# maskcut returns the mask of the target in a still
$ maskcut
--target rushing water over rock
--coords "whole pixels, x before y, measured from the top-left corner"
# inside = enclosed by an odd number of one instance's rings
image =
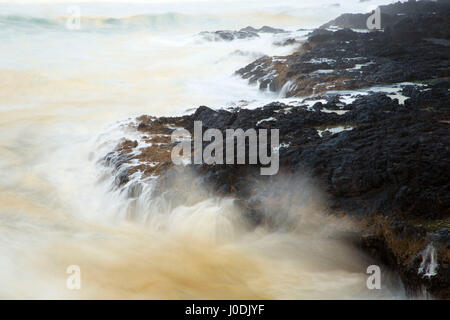
[[[262,56],[286,56],[293,53],[309,31],[298,31],[299,27],[317,26],[337,14],[333,10],[293,9],[288,15],[284,8],[248,5],[224,12],[225,5],[202,5],[203,11],[177,9],[175,5],[133,9],[123,7],[86,5],[81,30],[66,30],[65,24],[66,7],[3,6],[5,14],[0,17],[0,154],[0,298],[7,298],[309,298],[405,298],[405,291],[396,274],[383,267],[382,290],[370,290],[366,287],[367,267],[378,262],[354,246],[353,234],[361,226],[347,219],[324,215],[324,196],[313,180],[302,176],[288,182],[281,179],[272,185],[254,185],[255,196],[263,207],[266,224],[255,225],[234,197],[220,197],[203,183],[197,172],[188,169],[175,172],[165,188],[158,184],[160,169],[157,162],[144,164],[156,170],[131,170],[142,165],[139,154],[156,145],[164,151],[167,135],[163,132],[157,137],[148,137],[148,132],[137,130],[139,115],[174,116],[200,105],[216,107],[255,105],[280,98],[277,92],[260,92],[232,73]],[[251,24],[258,28],[268,24],[290,32],[257,32],[258,37],[212,42],[204,39],[199,32],[225,29],[240,30]],[[68,290],[66,269],[73,265],[81,267],[81,290]],[[433,261],[422,266],[429,276],[433,273]],[[280,198],[291,204],[280,208]],[[282,96],[292,88],[290,84],[283,89]],[[279,113],[291,112],[287,104]],[[113,10],[115,15],[102,13]]]

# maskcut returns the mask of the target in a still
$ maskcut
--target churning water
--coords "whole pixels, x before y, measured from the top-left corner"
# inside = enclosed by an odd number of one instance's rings
[[[188,171],[180,176],[179,186],[163,197],[152,198],[152,182],[146,183],[138,199],[131,200],[124,191],[113,188],[114,174],[97,162],[124,136],[132,134],[120,124],[140,114],[173,115],[201,105],[216,107],[230,106],[242,100],[253,101],[277,98],[274,94],[261,92],[233,75],[234,71],[261,56],[290,54],[295,47],[276,47],[273,42],[287,36],[266,34],[257,39],[226,42],[210,42],[198,35],[200,31],[268,25],[292,30],[319,25],[346,9],[331,7],[301,9],[288,3],[273,7],[250,1],[239,6],[213,2],[147,5],[81,4],[81,30],[65,29],[66,6],[62,5],[1,5],[0,26],[0,298],[381,298],[403,297],[403,290],[394,282],[383,282],[382,290],[367,290],[365,269],[372,261],[341,239],[335,227],[337,221],[321,216],[321,195],[308,180],[297,181],[294,188],[282,183],[271,187],[277,190],[296,190],[286,201],[291,205],[284,212],[272,211],[274,225],[250,229],[232,199],[222,199],[209,196],[200,188],[194,191],[183,188],[191,180]],[[78,265],[81,270],[81,290],[68,291],[66,270],[69,265]],[[307,32],[295,31],[295,37],[303,37]],[[271,201],[269,196],[266,200],[269,209]]]

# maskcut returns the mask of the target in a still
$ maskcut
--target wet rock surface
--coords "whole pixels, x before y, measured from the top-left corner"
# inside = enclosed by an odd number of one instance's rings
[[[241,108],[214,110],[202,105],[189,115],[171,118],[142,116],[133,123],[133,128],[147,137],[141,141],[123,140],[113,152],[105,156],[104,164],[114,167],[118,187],[128,184],[130,175],[159,176],[155,193],[167,191],[177,171],[169,158],[174,145],[169,136],[177,128],[184,128],[194,135],[194,121],[202,121],[203,131],[209,128],[218,129],[224,133],[226,129],[278,129],[280,146],[279,153],[280,172],[274,176],[260,176],[261,164],[196,164],[186,165],[198,173],[198,179],[191,184],[209,185],[214,194],[234,198],[251,225],[275,223],[265,212],[269,209],[272,213],[298,199],[287,199],[284,194],[268,194],[262,185],[274,183],[279,179],[295,181],[300,176],[311,180],[327,194],[325,206],[330,215],[343,214],[363,223],[362,233],[358,235],[359,245],[372,255],[398,271],[409,293],[413,296],[423,287],[435,298],[450,298],[450,96],[450,47],[421,39],[410,40],[406,35],[410,27],[418,29],[429,21],[426,11],[422,16],[411,20],[405,18],[395,23],[399,28],[373,33],[358,33],[348,30],[332,32],[325,30],[314,31],[301,51],[286,57],[265,57],[237,72],[253,82],[259,82],[260,86],[277,92],[288,83],[287,96],[313,95],[288,104],[274,102],[252,110]],[[413,80],[420,83],[397,84],[395,94],[388,90],[359,92],[350,97],[348,93],[328,90],[364,88],[376,84],[391,84]],[[441,37],[449,20],[448,11],[437,11],[434,17],[437,27],[428,29],[426,37]],[[279,199],[269,208],[262,205],[261,198]],[[250,142],[246,139],[246,151]],[[255,32],[249,29],[242,32]]]
[[[414,17],[425,14],[432,15],[443,11],[450,10],[450,2],[447,0],[440,0],[436,1],[417,1],[399,2],[387,5],[383,5],[379,6],[381,17],[380,22],[383,29],[390,27],[408,17]],[[319,28],[323,29],[332,27],[362,29],[367,29],[367,20],[372,13],[366,13],[364,14],[343,14],[335,19],[326,23]]]
[[[207,31],[201,32],[200,35],[204,38],[211,41],[232,41],[238,39],[245,39],[258,38],[260,33],[272,33],[270,34],[286,33],[286,31],[281,29],[273,28],[268,26],[264,26],[258,29],[248,26],[237,31],[229,30],[220,30],[211,32]]]
[[[280,103],[274,103],[255,109],[214,110],[204,106],[198,108],[193,115],[171,118],[139,117],[137,128],[151,136],[170,133],[177,127],[187,128],[193,136],[194,121],[202,121],[203,129],[214,128],[221,130],[225,136],[225,129],[280,129],[280,175],[294,180],[299,175],[311,177],[328,196],[327,208],[330,214],[342,213],[370,222],[364,230],[372,230],[361,238],[361,246],[400,271],[412,295],[422,284],[437,297],[449,297],[448,256],[450,207],[450,153],[449,106],[441,101],[450,101],[450,81],[445,81],[446,89],[442,91],[443,81],[425,86],[404,86],[403,91],[409,97],[402,106],[384,93],[373,93],[359,97],[345,107],[346,112],[342,114],[311,109],[307,105],[290,106]],[[269,223],[258,198],[264,196],[253,186],[273,181],[276,177],[260,176],[261,163],[254,165],[189,165],[197,172],[202,184],[209,184],[215,194],[234,197],[245,213],[251,224]],[[151,147],[137,156],[143,163],[161,163],[155,168],[152,164],[146,172],[145,166],[133,168],[148,174],[162,174],[173,166],[169,158],[173,144],[168,140],[164,140],[165,158],[161,158],[158,152]],[[440,271],[435,276],[423,276],[419,272],[423,252],[432,243]],[[117,148],[124,161],[130,161],[132,150],[138,147],[137,142],[127,142]],[[166,189],[170,184],[171,173],[160,178],[161,189]],[[328,100],[326,106],[338,109],[340,95]],[[127,183],[121,174],[117,184]],[[438,231],[432,224],[442,222]],[[338,127],[349,129],[331,132]],[[404,228],[412,231],[405,236]],[[328,130],[328,134],[318,134]]]
[[[356,32],[349,29],[330,31],[323,29],[317,29],[311,33],[307,41],[302,46],[301,50],[290,55],[279,57],[263,57],[243,68],[239,69],[236,73],[253,84],[258,84],[261,90],[282,91],[285,96],[311,95],[330,90],[351,90],[384,84],[389,84],[410,81],[417,81],[450,76],[450,47],[446,41],[449,39],[450,22],[450,9],[431,13],[424,13],[418,16],[407,16],[381,32],[376,31],[367,33]]]

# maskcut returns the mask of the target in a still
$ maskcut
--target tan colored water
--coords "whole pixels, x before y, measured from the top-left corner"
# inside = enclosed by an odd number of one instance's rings
[[[337,237],[326,227],[335,223],[321,217],[320,201],[312,202],[311,206],[292,211],[301,218],[274,228],[249,229],[231,200],[199,198],[197,202],[169,210],[162,215],[152,206],[138,208],[138,215],[147,219],[132,221],[123,218],[127,207],[127,199],[110,190],[110,179],[96,162],[121,137],[121,131],[108,129],[108,124],[144,113],[159,115],[178,114],[202,104],[218,106],[245,98],[251,100],[269,97],[231,76],[233,71],[251,61],[254,57],[232,54],[237,50],[282,55],[293,49],[270,46],[272,39],[265,38],[252,42],[224,43],[207,43],[187,34],[158,35],[141,32],[123,34],[57,31],[18,31],[2,35],[0,74],[0,298],[237,298],[241,299],[260,298],[369,298],[402,296],[402,290],[388,283],[380,293],[367,290],[365,270],[371,261]],[[68,265],[78,265],[81,269],[81,290],[69,290],[66,286]],[[275,15],[273,22],[285,18]],[[197,197],[194,191],[189,197]]]

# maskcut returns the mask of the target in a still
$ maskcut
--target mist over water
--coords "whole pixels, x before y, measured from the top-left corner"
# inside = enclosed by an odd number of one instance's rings
[[[339,229],[356,228],[343,221],[323,216],[324,197],[312,181],[302,178],[269,186],[254,186],[264,195],[268,223],[253,229],[231,199],[222,199],[211,195],[205,186],[187,188],[194,179],[189,172],[180,172],[178,183],[163,197],[153,197],[151,182],[147,183],[137,199],[127,198],[127,192],[113,187],[114,174],[98,162],[126,135],[133,135],[120,125],[139,114],[176,115],[201,105],[219,108],[233,105],[241,100],[264,101],[277,98],[276,94],[259,91],[234,75],[234,71],[264,55],[286,55],[295,50],[294,46],[278,47],[272,43],[287,36],[266,34],[255,40],[238,40],[230,42],[209,42],[197,34],[201,31],[267,25],[293,30],[303,27],[314,27],[339,14],[311,8],[303,12],[296,7],[289,10],[288,4],[274,8],[249,2],[224,11],[224,4],[199,5],[193,9],[187,4],[150,5],[146,7],[97,4],[82,4],[82,30],[65,29],[65,5],[17,6],[1,4],[0,20],[0,298],[254,298],[403,298],[403,291],[394,276],[377,293],[366,288],[366,268],[373,262],[341,237]],[[66,286],[68,265],[79,265],[82,273],[82,290],[69,291]],[[274,193],[288,205],[281,209],[276,203]],[[307,32],[297,31],[297,37],[305,36]]]

